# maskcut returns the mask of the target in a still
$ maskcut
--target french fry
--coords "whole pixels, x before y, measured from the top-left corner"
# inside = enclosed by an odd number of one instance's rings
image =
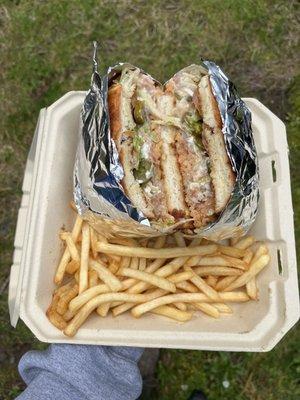
[[[235,276],[226,276],[226,277],[219,279],[216,285],[215,289],[218,291],[222,291],[226,288],[233,282],[235,281],[237,277]]]
[[[122,257],[117,255],[109,254],[106,255],[102,254],[104,255],[100,255],[106,257],[110,260],[113,260],[119,263],[120,265],[122,258]]]
[[[74,280],[72,280],[70,281],[64,285],[56,289],[55,288],[54,295],[57,295],[59,297],[64,293],[68,291],[74,284],[75,283]]]
[[[166,259],[157,259],[153,261],[147,266],[145,271],[149,273],[153,273],[157,270],[165,263]],[[150,261],[149,259],[148,261]]]
[[[146,239],[140,239],[139,241],[139,245],[143,247],[148,247],[149,241],[149,240],[145,238]]]
[[[139,268],[139,258],[135,257],[133,257],[131,258],[130,267],[131,269],[136,270]]]
[[[135,285],[128,289],[128,293],[137,294],[142,292],[150,287],[150,284],[146,282],[139,282],[135,284]],[[173,283],[175,283],[185,281],[188,277],[192,275],[191,272],[183,272],[183,273],[171,276],[167,279]],[[169,268],[166,270],[162,269],[156,272],[156,275],[164,278],[169,276],[174,270],[174,268]],[[179,267],[176,266],[177,270]],[[127,308],[128,309],[131,307]]]
[[[62,232],[60,235],[61,239],[65,241],[70,254],[72,259],[78,262],[80,262],[80,258],[78,250],[72,237],[71,233],[67,232]]]
[[[227,305],[228,304],[222,303],[213,303],[213,306],[222,314],[228,314],[228,315],[233,313],[233,312],[232,308]]]
[[[76,314],[68,309],[65,313],[64,312],[63,318],[66,322],[70,321],[75,315]]]
[[[129,310],[137,304],[132,302],[131,302],[128,302],[121,304],[112,309],[112,313],[114,317],[115,317]],[[168,292],[166,292],[161,290],[162,289],[158,289],[152,292],[153,293],[147,294],[147,295],[152,297],[152,299],[159,297],[160,297]]]
[[[112,311],[113,316],[115,317],[123,313],[124,313],[129,310],[136,305],[136,303],[128,302],[127,302],[113,308]]]
[[[205,255],[214,253],[217,249],[217,245],[198,246],[194,247],[174,248],[162,248],[158,249],[152,248],[132,247],[128,247],[98,242],[97,245],[97,250],[106,254],[114,254],[123,256],[128,257],[141,257],[154,259],[155,258],[171,258],[188,256],[199,255]]]
[[[186,243],[184,238],[181,232],[175,232],[174,235],[175,241],[178,247],[186,247]]]
[[[199,310],[208,315],[214,318],[218,318],[220,317],[220,313],[214,304],[202,303],[193,303],[194,307],[198,310]]]
[[[223,255],[219,255],[221,256],[208,256],[200,257],[198,261],[189,259],[187,263],[186,262],[186,266],[213,266],[211,265],[223,266],[232,267],[244,270],[246,269],[246,264],[243,260],[236,258]]]
[[[64,315],[68,308],[68,306],[71,300],[77,296],[78,292],[78,286],[76,283],[75,285],[62,295],[59,300],[57,304],[56,310],[58,314],[63,315]]]
[[[88,288],[88,271],[89,263],[90,241],[90,229],[88,224],[84,223],[82,226],[82,234],[81,255],[80,261],[79,280],[79,293],[81,293]]]
[[[116,274],[120,267],[121,259],[119,260],[115,258],[109,257],[108,258],[108,267],[110,271],[112,274]]]
[[[243,261],[245,262],[247,266],[246,270],[248,270],[250,265],[250,263],[253,257],[253,252],[248,248],[246,251],[244,258],[243,256]]]
[[[134,317],[138,317],[147,312],[162,305],[165,305],[176,302],[183,302],[194,303],[203,302],[205,303],[214,301],[208,297],[204,294],[200,293],[181,293],[179,294],[165,295],[154,299],[147,302],[141,301],[144,304],[139,304],[132,309],[131,312]],[[247,294],[243,292],[229,292],[227,293],[220,293],[220,299],[224,301],[236,301],[240,302],[250,300]],[[223,296],[229,293],[230,293],[230,296]]]
[[[46,312],[46,314],[50,322],[56,327],[60,330],[62,330],[66,328],[67,324],[66,322],[61,315],[57,313],[56,309],[59,299],[59,297],[56,293],[56,295],[54,295],[51,303]]]
[[[69,304],[69,309],[74,312],[75,312],[79,309],[85,304],[92,299],[98,295],[107,293],[111,292],[111,290],[109,286],[105,284],[100,284],[98,285],[93,287],[85,291],[73,299]],[[136,280],[132,279],[125,279],[127,280],[122,281],[122,290],[126,290],[136,282]]]
[[[218,292],[211,287],[199,276],[194,273],[194,274],[190,279],[191,282],[197,287],[205,294],[210,298],[213,300],[217,301],[220,300]],[[184,266],[184,270],[189,272],[193,272],[192,268]]]
[[[141,271],[145,271],[145,270],[147,267],[147,259],[145,258],[139,258],[139,265],[138,269]]]
[[[244,250],[251,246],[255,241],[255,238],[252,236],[248,236],[241,239],[236,243],[235,242],[234,247],[236,247],[238,249]]]
[[[258,292],[257,285],[255,277],[253,277],[246,285],[246,289],[247,293],[251,299],[256,300],[258,300]],[[265,254],[268,254],[268,250],[267,247],[263,244],[258,247],[252,260],[251,261],[255,262],[261,256]]]
[[[129,257],[125,256],[121,258],[120,268],[129,268],[131,263],[131,258]]]
[[[178,309],[182,311],[186,311],[187,309],[187,305],[184,303],[180,302],[176,302],[175,304],[174,302],[174,306]]]
[[[110,239],[110,243],[125,246],[129,246],[134,247],[139,245],[137,240],[131,238],[115,237]]]
[[[243,271],[239,269],[236,269],[231,267],[213,266],[201,266],[199,267],[194,267],[193,270],[197,275],[202,276],[209,276],[207,275],[216,276],[237,276],[242,275]]]
[[[96,248],[97,239],[97,235],[95,231],[91,226],[90,228],[90,242],[93,258],[96,259],[98,254]]]
[[[249,270],[244,273],[244,274],[240,276],[225,289],[225,291],[230,291],[241,287],[245,285],[254,277],[268,264],[270,260],[270,256],[267,254],[263,254],[265,255],[261,255],[257,260],[254,255],[254,261],[251,262]]]
[[[199,289],[196,286],[189,282],[185,281],[175,284],[177,285],[175,286],[179,289],[183,290],[184,292],[193,293],[199,293]]]
[[[99,278],[112,290],[110,291],[116,292],[122,290],[122,284],[120,280],[113,274],[110,271],[106,266],[99,261],[97,261],[90,259],[89,262],[90,267],[96,271],[97,271]]]
[[[100,305],[99,305],[96,310],[97,314],[102,317],[105,317],[107,315],[111,305],[111,303],[105,303]]]
[[[90,288],[98,285],[98,275],[96,271],[95,270],[92,270],[88,271],[88,287]]]
[[[263,243],[261,246],[260,244],[256,251],[254,255],[252,260],[250,261],[255,261],[263,255],[268,254],[268,249]]]
[[[166,240],[166,236],[160,236],[156,238],[153,246],[154,249],[158,249],[163,248],[164,244],[165,246]]]
[[[130,268],[122,268],[119,272],[120,275],[133,278],[141,281],[149,283],[154,286],[158,287],[164,290],[175,293],[176,289],[176,287],[173,283],[168,280],[157,275],[151,274],[148,273],[143,271],[133,270]]]
[[[179,310],[170,306],[161,306],[156,308],[151,311],[151,313],[164,316],[170,318],[179,322],[184,322],[189,321],[192,317],[193,314],[190,312]]]
[[[65,272],[72,275],[78,270],[79,270],[80,266],[80,263],[78,261],[72,260],[67,264]]]
[[[186,281],[192,278],[194,275],[193,271],[183,271],[185,272],[181,272],[168,276],[168,280],[171,282],[176,284],[180,282]]]
[[[230,244],[231,246],[235,246],[235,245],[240,239],[240,237],[236,237],[238,238],[231,238],[230,240]]]
[[[258,300],[258,291],[255,277],[254,277],[248,282],[247,282],[246,286],[246,290],[249,297],[254,300]]]
[[[235,247],[228,246],[218,245],[218,249],[220,252],[222,254],[237,258],[243,258],[245,254],[246,250],[237,248]]]
[[[67,247],[64,252],[60,262],[57,268],[54,279],[55,284],[59,285],[62,281],[64,277],[66,267],[69,262],[71,258],[70,252],[69,251]],[[75,242],[76,242],[81,231],[82,222],[82,218],[78,215],[77,216],[72,231],[72,237],[74,241]]]
[[[64,330],[64,334],[67,336],[74,336],[79,328],[93,311],[101,304],[105,303],[109,303],[115,301],[121,301],[139,303],[147,300],[153,298],[154,292],[150,294],[138,294],[116,293],[112,293],[102,294],[94,298],[87,303],[83,306],[69,323]],[[164,292],[159,289],[157,296]]]
[[[215,286],[218,280],[218,277],[217,276],[209,275],[206,280],[206,283],[213,288],[215,288]]]
[[[79,271],[80,270],[76,271],[74,275],[74,280],[75,278],[76,283],[79,283]]]

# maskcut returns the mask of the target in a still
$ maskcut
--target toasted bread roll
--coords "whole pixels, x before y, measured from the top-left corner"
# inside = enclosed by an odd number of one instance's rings
[[[184,192],[182,178],[177,157],[175,143],[176,145],[176,135],[177,131],[175,127],[171,126],[163,125],[157,128],[161,138],[162,143],[161,152],[161,164],[163,176],[163,179],[169,213],[175,217],[175,219],[186,218],[190,215],[184,198]],[[172,115],[174,104],[174,96],[167,94],[158,97],[158,106],[161,112],[166,115]]]
[[[226,150],[222,128],[222,123],[220,114],[217,103],[212,92],[209,76],[207,75],[200,80],[199,87],[200,113],[203,119],[203,130],[202,137],[203,143],[208,153],[210,160],[210,173],[212,180],[215,196],[215,210],[218,214],[224,209],[231,195],[235,181],[235,176]]]
[[[132,116],[131,107],[131,98],[126,96],[126,92],[121,84],[116,85],[111,87],[108,92],[108,101],[110,120],[111,135],[115,141],[124,172],[124,177],[122,181],[122,185],[126,194],[137,208],[148,218],[154,218],[154,213],[149,204],[147,204],[144,194],[139,184],[136,180],[133,174],[133,166],[134,162],[133,158],[132,139],[131,130],[135,124]]]

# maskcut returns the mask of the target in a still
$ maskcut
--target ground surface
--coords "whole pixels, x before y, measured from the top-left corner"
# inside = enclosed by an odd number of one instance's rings
[[[101,44],[100,58],[102,69],[118,61],[126,60],[142,67],[162,81],[168,78],[178,69],[204,57],[216,61],[235,82],[242,95],[259,99],[284,120],[287,124],[291,161],[292,181],[297,243],[299,249],[300,223],[300,193],[299,162],[300,154],[299,117],[300,103],[297,40],[299,36],[299,13],[295,1],[231,0],[138,1],[54,0],[50,1],[2,0],[0,11],[1,46],[0,63],[1,94],[0,109],[1,114],[0,179],[0,251],[1,255],[0,286],[1,297],[0,304],[0,399],[6,400],[13,399],[24,387],[17,373],[17,361],[28,348],[42,348],[21,321],[15,331],[9,326],[7,308],[7,280],[11,262],[15,224],[21,196],[22,173],[40,108],[48,105],[69,90],[87,89],[89,83],[91,67],[90,63],[91,41],[96,38]],[[193,388],[203,387],[210,399],[292,400],[300,398],[300,371],[299,328],[294,328],[270,354],[241,354],[183,351],[163,351],[157,370],[157,390],[151,397],[164,400],[185,399]]]

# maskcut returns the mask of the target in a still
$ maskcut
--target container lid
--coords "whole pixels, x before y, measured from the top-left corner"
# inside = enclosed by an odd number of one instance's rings
[[[32,201],[33,191],[30,190],[34,185],[36,174],[37,164],[36,156],[38,153],[37,148],[38,150],[42,136],[38,134],[43,130],[46,112],[46,109],[42,109],[40,112],[37,124],[31,145],[26,164],[22,188],[23,194],[20,209],[19,209],[15,236],[14,245],[13,263],[11,267],[10,275],[8,301],[11,325],[15,327],[19,319],[23,277],[24,267],[24,261],[26,254],[26,243],[23,239],[27,236],[29,225],[27,222],[30,218],[30,205]]]

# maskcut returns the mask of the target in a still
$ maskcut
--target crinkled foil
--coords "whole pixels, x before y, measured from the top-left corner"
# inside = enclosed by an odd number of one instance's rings
[[[108,85],[111,79],[125,67],[132,66],[126,63],[121,63],[109,68],[107,73],[102,79],[97,71],[96,50],[93,57],[94,69],[91,82],[91,87],[85,98],[81,114],[81,126],[74,170],[74,197],[79,213],[93,225],[96,230],[107,236],[155,236],[165,233],[172,233],[179,224],[163,229],[152,226],[147,218],[133,206],[131,202],[124,192],[120,182],[123,176],[123,169],[120,163],[114,142],[110,135],[107,99]],[[234,86],[217,65],[209,61],[205,61],[201,64],[207,69],[214,94],[217,100],[223,124],[223,130],[227,152],[236,176],[236,181],[232,195],[226,207],[217,220],[201,230],[195,229],[195,234],[215,241],[245,234],[255,219],[259,194],[259,181],[257,157],[251,127],[251,113],[239,96]]]

